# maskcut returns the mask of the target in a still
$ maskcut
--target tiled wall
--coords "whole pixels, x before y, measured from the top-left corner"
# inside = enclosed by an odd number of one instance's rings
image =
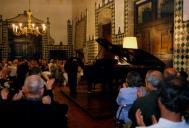
[[[87,42],[87,50],[88,54],[87,59],[89,59],[85,61],[88,63],[89,63],[93,62],[96,57],[98,53],[98,46],[94,38],[95,37],[90,37]]]
[[[8,57],[8,29],[7,22],[5,21],[1,21],[2,27],[2,34],[1,32],[2,36],[2,40],[1,51],[1,55],[2,59],[7,59]]]
[[[95,12],[95,16],[96,30],[96,36],[98,36],[98,27],[99,23],[98,14],[105,10],[107,8],[111,9],[111,15],[112,31],[112,42],[115,44],[122,44],[122,41],[125,36],[133,36],[134,34],[134,1],[132,0],[124,0],[124,32],[119,31],[120,29],[118,31],[118,32],[115,32],[115,23],[116,25],[115,20],[115,0],[112,0],[105,4],[100,5],[96,5],[97,7],[97,8]],[[114,34],[117,33],[118,33],[119,34]]]
[[[81,49],[86,46],[86,37],[87,23],[87,16],[85,13],[83,17],[82,13],[81,16],[78,20],[75,25],[75,43],[74,45],[75,49]]]
[[[121,45],[123,41],[123,38],[127,36],[134,36],[134,1],[132,0],[124,0],[124,31],[123,33],[119,33],[114,36],[115,37],[114,40],[115,44],[117,44]]]
[[[125,36],[133,36],[134,32],[134,15],[133,0],[119,0],[121,1],[115,0],[95,0],[93,1],[83,0],[84,3],[80,4],[78,1],[74,1],[73,12],[73,20],[74,26],[77,21],[78,18],[75,17],[80,17],[80,12],[84,12],[85,9],[87,9],[87,23],[86,32],[87,30],[86,37],[86,46],[84,49],[86,48],[86,53],[87,57],[86,57],[88,61],[94,60],[98,53],[99,48],[98,47],[98,43],[96,43],[95,39],[98,38],[99,34],[99,25],[106,24],[108,19],[112,26],[112,43],[115,44],[122,44],[122,41]],[[123,7],[117,4],[124,3],[124,9],[119,10],[119,7]],[[73,29],[75,35],[75,25]],[[75,36],[74,34],[73,42],[75,42],[74,40]],[[123,20],[125,21],[118,21],[120,20],[124,19]],[[117,20],[115,19],[117,16]]]
[[[189,21],[187,22],[183,22],[182,18],[183,18],[182,14],[183,10],[183,0],[175,0],[174,18],[174,56],[173,60],[174,60],[173,64],[174,66],[178,71],[183,70],[187,71],[189,74]]]
[[[69,19],[67,22],[67,34],[68,36],[67,37],[68,41],[68,45],[74,45],[72,44],[73,42],[73,25],[71,21]]]
[[[125,8],[124,13],[124,30],[125,36],[133,36],[134,34],[134,0],[124,0],[124,10]]]
[[[114,43],[118,45],[121,45],[123,41],[124,36],[125,38],[125,33],[119,33],[115,35]]]
[[[106,4],[103,0],[102,3],[103,4],[95,4],[95,34],[97,39],[100,34],[99,31],[99,26],[105,24],[110,23],[111,21],[112,29],[112,39],[114,43],[115,36],[114,38],[115,32],[115,5],[114,0],[110,1],[109,0]],[[88,52],[88,60],[89,58],[88,62],[93,61],[91,60],[97,59],[96,56],[97,58],[99,48],[98,45],[95,40],[93,36],[92,39],[90,39],[87,43],[89,44],[87,44],[89,49]]]
[[[49,34],[50,33],[49,29],[50,31],[50,27],[49,25],[50,23],[47,24],[48,29],[47,30],[47,34],[43,35],[42,38],[42,57],[45,59],[49,59],[49,54],[50,50],[62,50],[66,51],[66,55],[68,55],[65,57],[69,58],[71,56],[72,52],[72,45],[53,45],[54,41],[54,39],[53,41]],[[0,18],[0,52],[2,59],[8,59],[8,53],[9,49],[8,44],[8,23],[5,19],[5,21]]]
[[[104,3],[102,0],[102,5],[98,4],[99,5],[94,5],[96,6],[95,9],[95,34],[97,38],[99,35],[99,25],[101,25],[106,24],[111,22],[112,28],[112,42],[114,42],[115,28],[115,4],[114,0],[110,1],[106,2],[108,3]]]
[[[68,58],[72,56],[72,47],[69,45],[44,45],[43,48],[43,58],[46,59],[51,59],[49,57],[51,49],[52,51],[59,50],[64,50],[66,53],[66,58]]]

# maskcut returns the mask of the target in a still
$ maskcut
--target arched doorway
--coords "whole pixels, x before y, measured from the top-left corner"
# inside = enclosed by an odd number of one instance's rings
[[[112,42],[112,10],[110,8],[106,8],[104,9],[98,13],[97,20],[98,18],[98,36],[99,38],[103,38],[107,39],[111,44]],[[105,59],[112,59],[113,57],[112,53],[101,46],[100,45],[98,46],[99,54],[98,56],[101,60],[102,58]]]

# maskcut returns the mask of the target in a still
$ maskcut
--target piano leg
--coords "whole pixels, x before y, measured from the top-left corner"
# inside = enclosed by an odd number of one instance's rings
[[[89,82],[88,85],[88,93],[92,93],[93,90],[95,90],[95,82]]]
[[[92,82],[88,82],[88,93],[92,93]]]

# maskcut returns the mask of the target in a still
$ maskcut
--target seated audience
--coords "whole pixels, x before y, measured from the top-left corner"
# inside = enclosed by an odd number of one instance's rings
[[[28,124],[33,127],[35,126],[48,127],[57,127],[57,126],[65,128],[67,127],[67,120],[66,115],[68,110],[68,106],[64,104],[51,104],[51,99],[48,97],[43,97],[44,89],[44,82],[39,75],[31,75],[26,78],[24,85],[21,91],[14,96],[12,99],[16,101],[9,102],[6,104],[1,104],[0,107],[1,118],[0,118],[3,123],[11,122],[12,123],[17,127],[17,126],[21,127],[25,127],[25,126],[21,124]],[[8,116],[9,117],[4,117],[4,116]]]
[[[17,67],[17,76],[16,81],[13,87],[16,91],[20,90],[22,87],[24,83],[25,79],[27,76],[27,74],[29,70],[29,68],[27,60],[25,60],[21,62]]]
[[[123,88],[121,88],[118,95],[116,100],[118,105],[119,105],[119,107],[116,114],[116,118],[119,120],[121,120],[125,123],[129,123],[130,121],[130,119],[128,117],[128,111],[135,100],[136,100],[137,96],[137,92],[139,89],[139,87],[143,84],[142,80],[143,82],[141,75],[139,73],[135,71],[132,71],[128,73],[126,79],[126,83],[123,84]],[[126,105],[126,107],[122,108],[122,107]]]
[[[153,119],[156,124],[152,125],[148,127],[144,127],[145,125],[144,121],[143,120],[143,116],[141,116],[145,113],[141,113],[140,109],[137,110],[136,115],[136,119],[139,126],[144,126],[139,128],[189,128],[189,124],[187,124],[185,120],[184,121],[182,117],[182,113],[184,113],[189,106],[189,88],[186,82],[182,79],[178,77],[171,77],[169,78],[164,80],[161,84],[161,88],[158,100],[158,104],[160,109],[161,115],[161,117],[157,123],[157,120]]]
[[[36,67],[31,67],[28,73],[28,75],[40,75],[42,72],[40,68],[41,67],[34,66]]]
[[[4,87],[4,83],[7,81],[7,77],[5,72],[6,72],[4,68],[3,70],[3,68],[0,64],[0,88],[3,88]]]
[[[148,92],[148,94],[146,96],[138,98],[133,104],[129,112],[129,118],[131,119],[132,123],[132,128],[136,128],[134,127],[137,126],[135,116],[136,111],[140,108],[140,109],[143,114],[143,118],[146,125],[152,125],[151,118],[153,114],[158,120],[160,116],[159,111],[157,100],[158,96],[159,83],[162,81],[163,77],[162,73],[160,71],[154,70],[149,70],[146,75],[145,82],[146,88]]]
[[[9,71],[9,79],[13,81],[14,82],[15,82],[17,74],[17,65],[18,61],[16,58],[12,63],[10,60],[10,63],[8,67]]]

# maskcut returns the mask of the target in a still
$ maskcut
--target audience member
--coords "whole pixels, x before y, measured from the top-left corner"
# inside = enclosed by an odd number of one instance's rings
[[[40,75],[42,71],[41,71],[40,67],[34,66],[35,67],[31,67],[29,71],[29,75]]]
[[[158,100],[158,104],[160,109],[161,115],[161,117],[157,123],[148,127],[139,127],[142,128],[189,128],[189,126],[182,117],[182,113],[186,111],[186,110],[189,106],[189,88],[185,80],[182,79],[178,77],[170,77],[166,79],[161,83],[161,87],[160,94]],[[145,124],[143,121],[143,112],[142,114],[139,108],[136,113],[136,119],[139,126],[144,126]]]
[[[41,101],[39,102],[43,101],[43,97],[45,102],[46,103],[47,103],[47,99],[49,99],[49,102],[48,103],[52,101],[53,101],[52,87],[55,80],[54,79],[50,79],[45,83],[43,79],[39,76],[41,75],[36,74],[35,75],[31,75],[26,78],[24,85],[22,88],[22,90],[13,97],[13,100],[23,100],[32,99],[32,101]]]
[[[63,72],[63,62],[59,60],[57,60],[55,74],[54,72],[55,84],[56,85],[61,87],[63,84],[64,79]]]
[[[134,71],[130,71],[132,72],[128,72],[126,79],[126,83],[123,84],[123,88],[121,88],[118,95],[116,100],[118,105],[119,105],[119,107],[116,114],[116,118],[119,120],[123,121],[125,123],[129,123],[130,121],[130,119],[128,117],[128,111],[135,100],[136,100],[137,96],[137,91],[138,91],[140,86],[144,84],[143,83],[142,81],[143,81],[141,76],[138,72]],[[125,106],[127,107],[124,107]]]
[[[23,86],[21,91],[13,97],[15,98],[13,99],[22,100],[26,100],[37,101],[41,101],[42,99],[42,98],[44,91],[44,82],[39,75],[32,75],[28,77],[27,77],[24,83],[24,86]]]
[[[29,68],[27,60],[23,60],[25,61],[22,61],[22,63],[18,65],[17,70],[17,74],[16,83],[15,83],[13,88],[16,90],[20,90],[22,87],[24,83],[25,79],[27,76],[27,74],[29,70]]]
[[[3,88],[0,92],[0,102],[3,101],[9,100],[8,99],[9,95],[8,97],[9,93],[9,90],[7,88]]]
[[[10,63],[9,67],[8,65],[9,72],[9,76],[10,80],[13,80],[11,81],[15,82],[17,74],[17,66],[18,60],[16,59],[12,62],[14,63]]]
[[[183,70],[182,70],[177,74],[180,76],[187,81],[188,81],[188,76],[187,72],[186,72]]]
[[[6,80],[6,75],[4,74],[2,66],[0,64],[0,88],[3,88],[4,84]]]
[[[39,75],[32,75],[27,77],[24,83],[22,90],[13,97],[13,101],[8,104],[3,105],[1,106],[0,104],[0,113],[3,115],[10,115],[10,117],[3,119],[3,121],[8,122],[8,121],[12,122],[13,121],[15,126],[18,127],[18,126],[23,127],[23,125],[21,124],[29,124],[33,127],[37,125],[41,127],[56,127],[61,126],[64,128],[66,128],[67,122],[66,114],[68,110],[68,106],[65,104],[52,104],[51,102],[51,98],[49,97],[43,97],[44,89],[44,82]],[[49,83],[52,84],[52,83],[53,82]],[[21,120],[22,123],[20,123]]]
[[[173,77],[177,76],[177,72],[175,68],[171,67],[167,67],[166,69],[165,67],[163,74],[164,78]]]
[[[159,111],[157,100],[158,99],[158,95],[159,83],[162,81],[163,77],[162,73],[160,71],[154,70],[149,70],[146,75],[145,82],[147,91],[149,92],[146,96],[139,98],[135,101],[131,108],[129,112],[129,118],[130,118],[132,122],[132,126],[130,127],[135,128],[133,127],[137,126],[137,125],[135,117],[135,114],[137,110],[137,109],[141,108],[140,109],[143,114],[143,118],[146,125],[152,125],[151,118],[153,114],[158,120],[160,116]]]
[[[49,71],[48,65],[46,60],[42,59],[41,58],[39,65],[42,71],[42,72],[47,71]]]

